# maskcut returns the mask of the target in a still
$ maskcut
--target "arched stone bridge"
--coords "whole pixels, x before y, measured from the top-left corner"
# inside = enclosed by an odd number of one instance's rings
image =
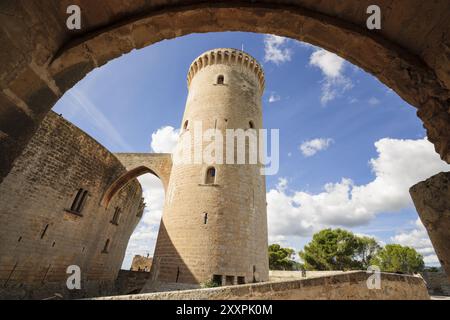
[[[102,205],[107,208],[110,202],[110,201],[114,196],[119,191],[132,180],[144,174],[149,173],[158,177],[162,182],[165,191],[167,191],[172,165],[172,158],[171,154],[159,153],[116,153],[115,155],[127,170],[127,172],[114,181],[106,191],[102,199]]]

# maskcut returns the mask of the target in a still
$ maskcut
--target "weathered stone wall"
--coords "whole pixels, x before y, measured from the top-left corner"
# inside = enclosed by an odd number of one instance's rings
[[[177,300],[257,300],[261,299],[308,300],[410,300],[430,300],[423,278],[396,274],[381,274],[381,289],[368,289],[366,282],[369,276],[366,272],[356,271],[341,274],[308,279],[276,282],[270,282],[206,289],[171,292],[167,292],[108,297],[100,298],[106,300],[166,300],[170,299]]]
[[[188,77],[189,92],[182,124],[180,143],[189,142],[183,147],[191,151],[191,163],[173,163],[162,219],[155,250],[152,271],[155,281],[187,283],[197,284],[211,280],[215,274],[224,283],[264,281],[268,280],[267,226],[265,176],[260,175],[260,164],[231,164],[210,164],[206,161],[194,162],[194,150],[204,150],[211,143],[193,135],[201,135],[209,129],[218,132],[225,138],[227,129],[238,129],[249,130],[252,126],[255,130],[262,128],[261,96],[264,89],[264,80],[262,68],[255,59],[243,52],[231,49],[215,49],[201,55],[191,66]],[[214,182],[208,183],[206,179],[208,169],[215,168]],[[223,138],[223,159],[226,159],[226,142]],[[219,76],[223,76],[223,84],[218,83]]]
[[[135,294],[140,293],[142,289],[147,282],[150,277],[150,272],[140,272],[136,271],[120,270],[117,279],[115,283],[115,293],[113,294],[120,295],[124,295]]]
[[[150,272],[152,263],[152,257],[145,257],[138,255],[134,255],[130,271],[137,271]]]
[[[142,191],[138,181],[132,181],[111,200],[111,205],[106,209],[99,204],[103,194],[111,182],[126,171],[118,159],[92,138],[58,115],[50,113],[15,164],[12,170],[0,185],[0,298],[44,298],[60,292],[66,298],[101,295],[108,294],[112,289],[123,259],[129,238],[140,218],[136,216],[141,205]],[[77,265],[81,268],[82,290],[67,291],[65,283],[68,276],[65,271],[69,265]],[[73,202],[80,188],[89,192],[80,215],[70,210]],[[117,223],[111,223],[116,209],[120,207],[120,215]],[[105,251],[105,244],[109,238],[109,248]]]
[[[435,295],[450,296],[450,282],[447,276],[443,271],[439,271],[435,272],[426,271],[423,273],[423,277],[426,283],[428,289],[430,293],[430,295]]]
[[[439,260],[450,281],[450,172],[442,172],[430,178],[411,187],[410,193],[420,218],[427,230],[429,236]]]

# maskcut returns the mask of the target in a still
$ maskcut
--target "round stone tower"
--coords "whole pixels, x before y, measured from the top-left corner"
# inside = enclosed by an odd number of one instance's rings
[[[153,280],[174,283],[201,284],[210,280],[225,285],[268,281],[268,247],[265,178],[260,172],[261,164],[257,163],[250,164],[248,157],[251,134],[259,143],[258,129],[262,128],[262,114],[261,99],[264,88],[264,74],[261,66],[255,59],[246,53],[235,49],[214,49],[204,53],[195,60],[190,67],[187,79],[189,92],[181,128],[180,142],[187,139],[192,142],[187,148],[191,148],[192,156],[190,163],[173,163],[161,225],[158,236],[154,257]],[[199,147],[204,149],[214,140],[202,141],[200,136],[207,131],[223,136],[223,162],[208,163],[194,155]],[[231,157],[233,163],[227,162],[227,133],[237,132],[228,129],[240,129],[241,134],[249,135],[245,139],[245,164],[237,164],[238,156]],[[233,140],[235,154],[239,145],[238,138]],[[211,154],[216,155],[221,150],[216,150]]]

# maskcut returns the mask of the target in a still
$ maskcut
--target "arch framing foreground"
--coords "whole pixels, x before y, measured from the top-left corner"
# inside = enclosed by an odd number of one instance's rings
[[[161,180],[165,191],[167,191],[172,165],[172,159],[171,154],[143,153],[116,153],[115,155],[128,171],[119,177],[112,183],[105,192],[101,201],[101,205],[107,208],[113,197],[124,187],[131,181],[140,176],[149,173],[154,175]]]
[[[303,0],[279,1],[204,1],[194,0],[143,2],[116,1],[112,4],[103,3],[104,8],[98,11],[98,5],[88,0],[77,0],[83,14],[83,28],[78,31],[70,31],[65,27],[67,1],[48,0],[44,3],[40,1],[10,2],[1,7],[0,44],[5,49],[0,58],[0,178],[0,182],[11,168],[13,162],[21,152],[46,114],[61,96],[90,71],[123,54],[159,41],[197,32],[230,31],[244,31],[275,34],[308,42],[334,52],[369,72],[395,91],[404,99],[418,108],[418,116],[422,119],[430,140],[443,160],[450,162],[450,24],[450,3],[445,0],[430,1],[415,0],[396,2],[388,0],[349,0],[344,2]],[[367,18],[366,9],[369,4],[378,4],[383,12],[382,31],[368,31],[364,24]]]
[[[337,54],[372,74],[415,107],[427,130],[428,137],[443,160],[450,162],[450,23],[450,2],[446,0],[425,1],[421,0],[396,1],[388,0],[348,0],[344,1],[324,0],[241,0],[209,1],[203,0],[103,1],[100,8],[97,2],[90,0],[76,0],[83,12],[83,29],[72,32],[65,27],[67,6],[74,3],[67,0],[49,0],[9,1],[0,4],[0,84],[0,183],[10,171],[14,162],[24,149],[45,116],[60,97],[90,71],[123,54],[159,41],[193,33],[225,31],[242,31],[277,34],[317,45]],[[378,4],[383,12],[382,31],[370,31],[365,28],[367,6]],[[442,239],[449,241],[445,233]]]

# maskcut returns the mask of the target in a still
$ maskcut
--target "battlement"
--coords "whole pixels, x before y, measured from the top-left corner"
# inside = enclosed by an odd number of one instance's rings
[[[255,58],[243,51],[237,49],[227,48],[217,48],[212,50],[207,51],[202,54],[194,60],[189,69],[187,78],[188,88],[190,85],[191,81],[198,71],[207,66],[217,64],[232,64],[241,65],[253,71],[257,77],[262,91],[264,90],[265,82],[263,69],[259,63]]]

